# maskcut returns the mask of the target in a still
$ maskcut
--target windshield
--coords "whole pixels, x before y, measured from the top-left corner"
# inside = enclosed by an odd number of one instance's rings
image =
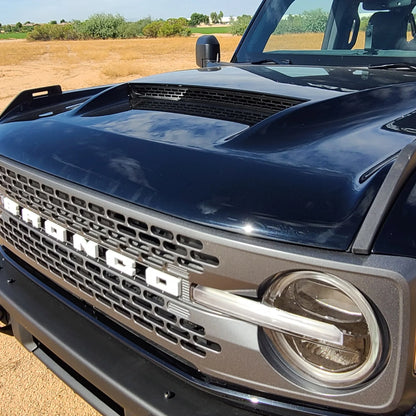
[[[297,64],[338,65],[365,65],[402,64],[416,65],[416,28],[413,10],[416,4],[415,0],[265,0],[245,34],[232,62]]]

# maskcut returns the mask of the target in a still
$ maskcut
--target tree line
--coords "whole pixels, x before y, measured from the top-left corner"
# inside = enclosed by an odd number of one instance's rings
[[[152,21],[150,17],[139,20],[135,22],[129,22],[122,16],[102,13],[93,15],[84,21],[74,21],[67,23],[58,25],[53,22],[46,24],[36,25],[26,38],[29,40],[73,40],[131,38],[140,37],[185,36],[189,36],[191,31],[185,18]]]
[[[301,33],[321,33],[325,32],[326,25],[329,15],[329,13],[321,9],[313,9],[315,10],[304,11],[303,13],[294,15],[290,14],[283,18],[275,30],[274,34]],[[368,28],[369,16],[362,16],[360,19],[360,25],[359,30],[364,31]]]
[[[142,37],[154,37],[190,36],[191,32],[191,28],[202,24],[217,24],[222,22],[224,16],[222,11],[218,12],[212,12],[210,16],[198,13],[193,13],[190,19],[182,18],[170,18],[166,20],[153,20],[149,17],[133,22],[128,21],[122,16],[102,13],[93,15],[84,21],[76,21],[66,22],[63,18],[58,25],[58,21],[52,21],[46,24],[34,24],[30,22],[23,24],[19,22],[15,25],[0,25],[0,30],[4,32],[28,32],[27,39],[32,40],[69,40],[131,38]],[[241,34],[245,31],[240,29],[243,22],[244,30],[248,23],[247,16],[240,16],[230,22],[231,27],[230,32],[234,34]]]
[[[218,12],[220,13],[215,12],[211,12],[210,16],[204,14],[198,13],[193,13],[190,18],[189,23],[190,26],[195,26],[193,27],[203,24],[219,24],[223,22],[224,15],[222,11]]]
[[[193,13],[189,19],[183,18],[172,18],[165,20],[153,20],[149,17],[135,22],[130,22],[120,15],[104,14],[96,14],[83,21],[73,21],[68,23],[63,20],[58,25],[56,21],[41,25],[34,25],[28,22],[24,24],[18,23],[13,26],[0,26],[3,31],[29,32],[27,38],[31,40],[66,40],[122,38],[187,36],[191,35],[191,28],[204,24],[215,24],[222,23],[224,16],[222,12],[211,12],[210,16],[199,13]],[[320,32],[324,32],[329,13],[321,9],[316,9],[293,15],[288,15],[283,18],[273,34]],[[250,22],[252,16],[245,15],[230,19],[230,33],[237,35],[242,35]],[[360,30],[365,30],[368,23],[368,17],[361,17]]]

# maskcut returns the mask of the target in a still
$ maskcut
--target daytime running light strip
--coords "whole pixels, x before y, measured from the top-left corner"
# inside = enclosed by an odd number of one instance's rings
[[[334,325],[325,323],[288,312],[251,300],[223,291],[198,285],[193,288],[192,295],[192,300],[198,304],[223,313],[236,318],[273,330],[332,344],[343,346],[343,333]]]

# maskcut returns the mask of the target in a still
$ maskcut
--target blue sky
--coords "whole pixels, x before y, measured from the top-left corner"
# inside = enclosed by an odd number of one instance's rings
[[[202,2],[193,0],[78,0],[0,0],[0,23],[5,24],[24,23],[28,21],[40,23],[46,23],[52,20],[59,21],[63,18],[67,21],[76,20],[84,20],[96,13],[104,13],[119,14],[132,22],[149,16],[153,18],[185,17],[189,18],[193,12],[203,13],[208,15],[212,12],[223,11],[224,16],[238,16],[244,14],[253,15],[262,0],[206,0]],[[299,12],[308,9],[323,7],[329,0],[298,0],[300,7]]]
[[[96,13],[103,13],[120,14],[128,20],[135,21],[149,16],[153,18],[188,17],[194,12],[209,14],[214,11],[216,12],[223,11],[224,16],[238,16],[244,14],[253,15],[261,0],[207,0],[203,2],[192,0],[109,0],[60,0],[56,1],[46,0],[0,0],[0,23],[7,24],[30,21],[43,23],[53,20],[84,20]]]

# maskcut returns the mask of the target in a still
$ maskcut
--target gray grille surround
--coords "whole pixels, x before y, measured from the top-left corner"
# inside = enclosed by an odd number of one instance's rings
[[[200,252],[219,261],[214,264],[201,263],[204,271],[175,262],[165,261],[161,267],[152,262],[151,266],[169,273],[182,279],[182,296],[175,298],[148,287],[143,279],[142,270],[150,264],[138,262],[137,274],[133,278],[113,271],[99,258],[96,264],[88,257],[82,255],[78,265],[77,256],[81,255],[69,245],[59,242],[25,223],[20,218],[2,210],[0,218],[0,243],[48,278],[104,313],[114,321],[143,337],[166,352],[192,365],[204,374],[263,394],[310,402],[324,406],[334,406],[357,412],[367,412],[374,408],[377,415],[381,409],[389,410],[392,403],[397,403],[403,394],[402,383],[413,370],[413,362],[402,360],[407,334],[414,333],[414,326],[408,314],[410,310],[410,293],[414,293],[416,283],[414,259],[372,255],[365,257],[365,261],[350,253],[332,252],[271,242],[193,224],[127,203],[0,157],[0,192],[35,211],[23,187],[18,184],[23,177],[30,179],[44,186],[105,208],[106,212],[117,212],[127,218],[135,218],[150,226],[169,231],[174,235],[173,243],[179,244],[178,235],[203,244]],[[255,298],[259,286],[276,274],[290,271],[311,269],[336,275],[352,284],[369,298],[384,318],[391,338],[399,341],[391,344],[388,359],[381,373],[367,384],[338,394],[306,385],[287,370],[271,366],[262,351],[258,326],[215,312],[215,305],[209,309],[196,305],[189,296],[192,284],[199,284]],[[41,214],[42,218],[49,218],[69,229],[69,224],[54,217],[50,207],[45,206]],[[416,381],[407,381],[405,389],[411,395],[415,390]],[[100,245],[127,253],[122,245],[115,247],[102,240]],[[43,247],[46,253],[36,246],[36,242]],[[98,281],[104,275],[106,283]],[[64,259],[73,263],[65,266]],[[32,243],[38,252],[32,252]],[[390,383],[394,377],[399,383]],[[190,252],[195,248],[186,246]],[[190,253],[188,260],[194,260]]]

